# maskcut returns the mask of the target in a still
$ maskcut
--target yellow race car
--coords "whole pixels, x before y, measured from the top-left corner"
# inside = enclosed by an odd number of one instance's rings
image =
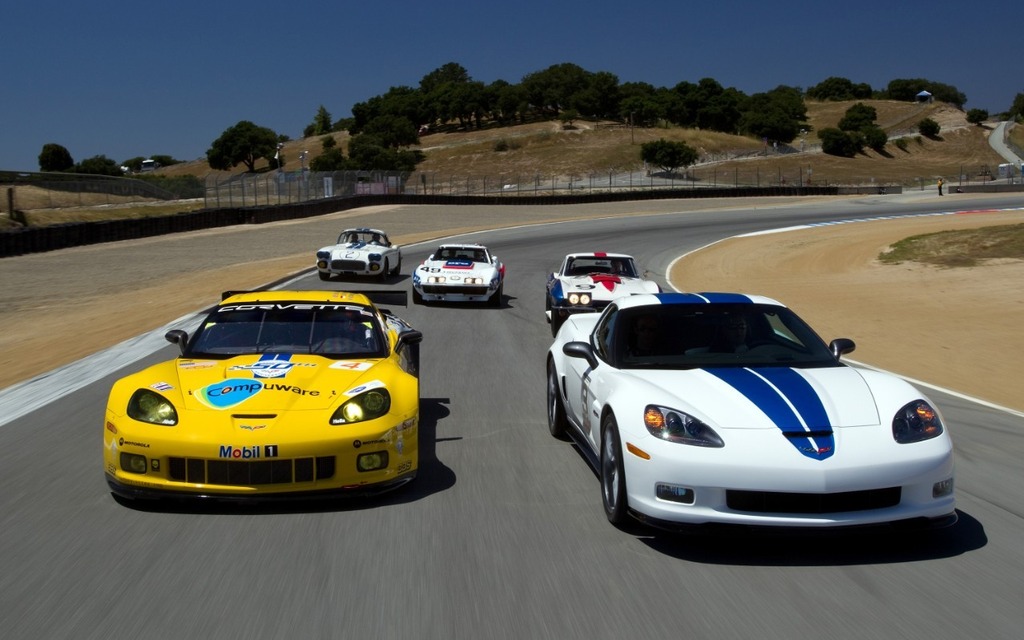
[[[227,292],[190,338],[182,329],[167,332],[167,340],[180,346],[181,356],[118,380],[110,392],[103,431],[105,476],[112,493],[123,498],[204,497],[251,499],[380,492],[412,481],[418,470],[419,346],[423,335],[379,304],[406,304],[407,292],[263,291],[259,292]]]

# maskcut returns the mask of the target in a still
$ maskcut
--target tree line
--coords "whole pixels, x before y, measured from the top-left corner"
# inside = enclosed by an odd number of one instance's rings
[[[413,148],[426,132],[514,125],[542,120],[610,120],[637,127],[669,126],[704,129],[787,144],[809,130],[805,100],[836,101],[875,99],[915,101],[923,90],[936,99],[962,109],[968,98],[953,86],[926,79],[894,79],[882,90],[834,76],[806,89],[781,85],[770,91],[749,95],[708,78],[664,88],[641,82],[622,82],[611,72],[590,72],[575,64],[562,63],[525,75],[517,85],[500,79],[488,84],[472,79],[465,67],[452,61],[422,76],[418,87],[399,86],[351,106],[352,116],[335,121],[323,104],[303,131],[303,137],[321,136],[322,152],[310,160],[309,169],[320,171],[353,169],[412,171],[424,156]],[[283,165],[280,148],[290,138],[249,121],[241,121],[224,131],[205,153],[211,168],[227,171],[241,164],[251,173],[262,159],[273,169]],[[886,144],[869,125],[874,116],[861,110],[851,115],[854,122],[836,129],[846,135],[855,132],[853,146]],[[92,170],[99,164],[107,171],[114,162],[100,162],[101,156],[76,165],[67,157],[53,163],[55,145],[47,145],[40,157],[41,171]],[[1024,113],[1024,94],[1018,94],[1006,116],[1019,119]],[[330,134],[346,130],[350,135],[347,158]],[[971,110],[968,117],[979,122],[989,117],[987,111]],[[831,149],[837,135],[816,132]]]

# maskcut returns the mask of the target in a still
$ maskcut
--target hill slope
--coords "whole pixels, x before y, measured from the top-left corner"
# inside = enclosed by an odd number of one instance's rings
[[[708,131],[674,128],[634,128],[619,123],[578,121],[568,130],[558,122],[540,122],[520,126],[422,135],[420,147],[427,159],[417,167],[418,172],[448,176],[553,176],[583,176],[644,170],[639,145],[662,138],[685,142],[702,153],[697,173],[705,169],[724,176],[740,170],[762,176],[768,182],[780,179],[792,183],[812,174],[816,183],[862,184],[874,183],[910,186],[933,181],[940,175],[953,182],[963,174],[974,180],[987,169],[992,172],[1002,160],[988,145],[989,127],[969,125],[963,112],[943,103],[924,104],[872,100],[863,102],[877,109],[877,122],[891,137],[884,154],[869,151],[854,158],[840,158],[819,153],[816,132],[836,125],[853,102],[807,102],[810,133],[790,145],[789,153],[777,153],[756,139]],[[311,159],[321,151],[320,136],[284,143],[285,170],[300,170],[300,151],[307,150]],[[203,160],[196,160],[160,170],[168,175],[187,174],[202,176],[228,172],[213,172]],[[916,135],[916,124],[926,116],[941,124],[941,134],[936,140]],[[338,145],[347,152],[348,133],[334,133]],[[893,142],[897,136],[907,136],[906,151],[899,149]]]

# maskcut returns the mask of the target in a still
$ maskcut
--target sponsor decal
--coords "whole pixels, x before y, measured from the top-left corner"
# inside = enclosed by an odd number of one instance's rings
[[[150,446],[148,443],[126,440],[122,436],[118,441],[119,446],[125,446],[125,445],[148,449]]]
[[[308,390],[292,385],[277,383],[266,383],[263,388],[268,391],[280,391],[293,393],[302,396],[307,396],[316,397],[320,395],[320,391],[316,390]]]
[[[263,383],[255,379],[232,378],[197,389],[196,396],[200,402],[213,409],[227,409],[238,405],[260,392],[263,388]]]
[[[466,259],[458,259],[456,260],[449,260],[444,263],[444,268],[460,270],[469,270],[473,269],[473,261]]]
[[[346,391],[343,395],[350,396],[354,396],[371,389],[384,387],[385,386],[383,382],[378,380],[374,380]]]
[[[818,460],[825,460],[834,454],[835,443],[830,421],[821,400],[808,381],[793,369],[772,367],[759,368],[715,368],[705,370],[710,374],[722,380],[757,406],[786,436],[788,441],[803,455]]]
[[[252,372],[255,377],[262,378],[278,378],[286,376],[289,371],[295,367],[315,367],[316,365],[312,363],[296,363],[290,362],[293,354],[264,354],[258,361],[251,364],[234,365],[228,368],[229,371],[243,370]]]
[[[266,458],[274,458],[278,457],[278,445],[266,445],[262,446],[256,445],[238,447],[231,445],[219,445],[218,457],[222,459],[247,460]]]
[[[396,468],[396,473],[401,474],[410,471],[412,466],[412,461],[405,461]]]
[[[354,448],[358,449],[362,447],[362,446],[379,444],[383,445],[388,443],[388,439],[384,438],[381,438],[373,440],[367,441],[362,441],[357,439],[353,441]]]
[[[174,389],[174,387],[168,383],[164,382],[158,382],[151,385],[150,384],[150,388],[161,391],[169,391]]]
[[[234,304],[222,306],[218,308],[218,313],[241,311],[266,310],[289,310],[310,311],[333,310],[351,310],[362,311],[363,307],[340,303],[250,303],[246,304]]]
[[[205,369],[214,367],[217,363],[214,361],[205,361],[183,360],[178,363],[179,369]]]

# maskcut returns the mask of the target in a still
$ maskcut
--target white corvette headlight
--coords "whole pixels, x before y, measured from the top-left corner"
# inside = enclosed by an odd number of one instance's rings
[[[918,442],[936,437],[943,432],[943,427],[940,419],[935,409],[922,400],[917,400],[902,407],[894,417],[892,425],[893,436],[897,443],[905,444]]]
[[[648,405],[645,409],[643,418],[645,426],[649,432],[656,437],[678,443],[696,446],[719,448],[724,447],[724,442],[718,434],[710,427],[701,421],[683,412],[655,405]]]

